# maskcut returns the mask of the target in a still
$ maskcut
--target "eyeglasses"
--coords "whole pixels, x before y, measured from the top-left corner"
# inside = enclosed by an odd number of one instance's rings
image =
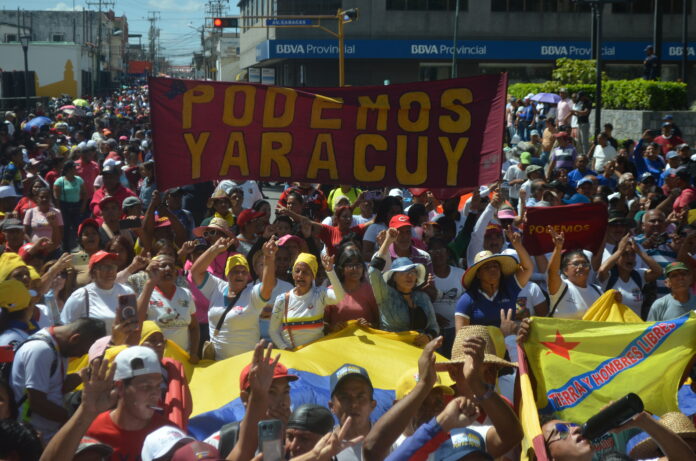
[[[343,265],[344,269],[355,270],[357,270],[364,267],[362,263],[351,263]]]
[[[573,423],[556,423],[552,432],[548,439],[544,440],[547,445],[557,441],[566,440],[570,435],[572,429],[579,426]],[[558,438],[551,440],[554,433],[558,434]]]
[[[574,261],[576,262],[572,262],[568,263],[568,266],[571,266],[577,268],[588,268],[590,267],[590,263],[583,261]]]
[[[211,237],[215,237],[218,235],[218,231],[214,229],[209,229],[203,232],[203,237],[206,238]]]

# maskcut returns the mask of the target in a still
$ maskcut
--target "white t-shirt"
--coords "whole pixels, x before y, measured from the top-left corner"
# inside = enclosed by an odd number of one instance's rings
[[[448,320],[448,324],[442,328],[454,328],[454,316],[456,304],[460,297],[465,291],[461,281],[465,270],[454,266],[450,266],[450,274],[445,278],[441,278],[434,274],[434,282],[437,289],[437,298],[433,303],[435,313],[440,315]]]
[[[245,287],[235,305],[227,314],[218,335],[215,335],[215,329],[228,304],[232,300],[228,298],[229,289],[228,282],[206,272],[206,278],[199,290],[210,301],[208,313],[210,339],[215,349],[216,361],[237,355],[253,350],[260,338],[259,317],[262,309],[269,300],[263,300],[260,293],[261,283],[254,285],[249,284]]]
[[[12,367],[11,385],[16,403],[23,397],[27,388],[45,393],[49,401],[59,406],[63,406],[63,397],[62,388],[67,368],[67,359],[58,354],[56,343],[46,330],[41,330],[35,334],[47,337],[56,346],[55,350],[43,340],[34,340],[27,343],[18,350]],[[49,420],[34,413],[29,418],[29,422],[42,434],[42,438],[45,442],[56,433],[61,426],[59,422]],[[55,360],[56,366],[53,374],[51,374],[51,367]],[[27,401],[22,405],[27,405]]]
[[[14,348],[22,342],[29,337],[29,334],[23,330],[16,328],[10,328],[0,333],[0,346],[11,346]]]
[[[603,294],[599,287],[589,283],[585,288],[579,287],[566,280],[562,280],[562,283],[558,290],[555,294],[550,294],[550,306],[549,310],[550,314],[559,298],[561,298],[552,316],[558,318],[568,318],[581,319],[585,313],[598,298]],[[567,291],[564,287],[568,287]]]
[[[263,307],[261,316],[259,320],[261,338],[269,342],[273,342],[269,334],[270,318],[275,300],[279,296],[284,293],[293,289],[293,285],[283,280],[276,279],[276,284],[271,294],[270,300]]]
[[[519,293],[516,302],[518,309],[522,307],[526,308],[530,313],[530,316],[536,315],[534,307],[535,306],[545,301],[546,299],[540,287],[536,283],[529,281],[522,289]]]
[[[148,319],[154,321],[162,330],[165,339],[171,340],[188,352],[190,345],[189,328],[191,318],[195,313],[195,304],[193,300],[191,292],[186,288],[177,286],[172,298],[167,298],[156,286],[152,294],[149,303],[147,315]]]
[[[607,146],[596,145],[593,152],[594,164],[594,171],[601,171],[606,163],[612,160],[618,156],[617,152],[615,148],[611,145],[607,143]]]
[[[376,223],[369,226],[365,232],[363,236],[363,241],[366,241],[374,243],[376,242],[376,238],[380,231],[387,229],[387,226],[381,223]]]
[[[353,227],[357,226],[366,222],[370,220],[369,219],[363,218],[359,215],[354,215],[352,216],[351,225],[349,226]],[[333,220],[333,216],[327,216],[321,223],[329,226],[333,226],[334,225]]]
[[[90,283],[84,287],[73,292],[66,302],[61,313],[61,321],[65,324],[75,321],[79,318],[86,317],[94,318],[104,320],[107,333],[111,331],[114,322],[119,296],[127,294],[134,294],[133,290],[126,285],[117,283],[109,290],[100,289],[95,283]],[[89,295],[89,313],[88,313],[85,295],[86,290]]]
[[[287,310],[285,301],[286,295],[282,294],[277,297],[274,304],[269,329],[269,334],[277,347],[283,349],[294,348],[311,342],[323,337],[324,320],[324,312],[326,305],[336,304],[342,300],[344,295],[343,288],[334,271],[333,270],[327,274],[333,288],[325,288],[313,286],[308,292],[300,296],[296,295],[293,289],[289,291]]]
[[[636,284],[632,277],[629,276],[628,281],[625,282],[619,277],[613,287],[607,287],[608,283],[611,278],[611,274],[602,285],[605,291],[612,288],[618,291],[622,294],[623,298],[622,304],[627,306],[639,316],[641,315],[643,299],[641,287],[645,285],[645,275],[648,269],[644,268],[637,268],[635,269],[639,276],[641,281],[640,287]]]
[[[340,452],[336,456],[336,461],[362,461],[363,457],[362,455],[363,451],[362,451],[364,440],[359,443],[351,447],[346,448]]]
[[[509,181],[527,178],[526,170],[521,169],[518,165],[511,165],[507,170],[503,178],[505,181]],[[510,198],[517,199],[519,198],[519,191],[522,183],[509,186],[510,193],[509,191]]]
[[[250,209],[257,200],[264,199],[256,181],[250,180],[239,182],[228,180],[222,180],[215,190],[224,190],[228,195],[232,188],[237,187],[242,188],[244,195],[242,206],[243,209]]]

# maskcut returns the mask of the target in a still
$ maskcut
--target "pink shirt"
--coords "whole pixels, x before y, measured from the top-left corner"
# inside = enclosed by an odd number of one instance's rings
[[[23,224],[31,227],[32,236],[32,240],[36,241],[41,238],[45,237],[51,240],[53,235],[53,229],[49,222],[45,214],[40,211],[38,207],[28,209],[25,214]],[[59,226],[63,226],[63,222],[61,213],[58,209],[51,207],[48,212],[53,211],[57,216]]]
[[[85,187],[86,195],[90,200],[94,192],[94,182],[96,178],[99,174],[99,167],[97,163],[93,161],[83,164],[83,159],[78,159],[80,160],[75,161],[77,174],[83,179]]]
[[[573,103],[571,99],[567,97],[567,99],[559,101],[557,107],[557,117],[556,124],[557,126],[567,124],[563,122],[568,115],[569,115],[572,108]],[[569,119],[567,123],[571,123]]]
[[[696,201],[696,191],[693,187],[689,187],[684,189],[681,193],[676,199],[673,204],[673,209],[676,211],[680,211],[683,209],[688,209],[691,202]]]
[[[343,300],[336,305],[330,305],[325,307],[325,319],[329,324],[333,324],[337,322],[352,320],[363,318],[375,326],[379,326],[379,311],[375,297],[371,285],[366,279],[354,292],[346,292]]]

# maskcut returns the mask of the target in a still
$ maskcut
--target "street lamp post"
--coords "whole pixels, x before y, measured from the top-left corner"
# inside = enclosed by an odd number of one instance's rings
[[[29,81],[28,58],[28,48],[31,37],[27,35],[23,35],[19,37],[22,48],[24,57],[24,78],[25,108],[29,113]]]
[[[460,0],[456,0],[455,13],[454,17],[453,40],[452,60],[451,69],[451,78],[457,78],[457,48],[458,28],[459,20],[460,4]]]

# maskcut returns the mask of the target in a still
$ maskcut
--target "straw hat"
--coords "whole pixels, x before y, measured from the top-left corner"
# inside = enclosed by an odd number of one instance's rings
[[[230,198],[228,194],[222,189],[216,189],[213,193],[208,199],[206,205],[207,208],[212,208],[214,200],[219,199],[226,199],[229,203]]]
[[[462,283],[465,288],[469,288],[476,275],[478,269],[485,264],[492,261],[496,261],[500,264],[502,276],[512,275],[517,271],[519,264],[515,258],[509,255],[494,254],[490,251],[486,250],[476,254],[473,265],[467,269],[462,277]]]
[[[510,362],[501,358],[496,354],[495,343],[487,327],[482,325],[471,325],[462,327],[457,333],[452,347],[451,360],[447,362],[438,362],[436,366],[451,364],[461,364],[465,362],[466,356],[463,351],[464,343],[468,340],[475,337],[481,337],[486,341],[483,364],[493,364],[502,367],[517,367],[516,363]],[[437,367],[440,369],[446,367]]]
[[[228,223],[225,219],[221,218],[213,217],[207,226],[201,226],[194,228],[193,232],[194,236],[199,237],[203,237],[204,232],[209,229],[214,229],[222,232],[228,237],[232,237],[234,236],[230,230]]]
[[[696,439],[696,428],[690,418],[681,412],[670,412],[664,414],[658,422],[678,435],[683,439]],[[635,438],[645,438],[636,444],[629,452],[630,457],[636,459],[646,459],[657,458],[663,455],[655,441],[645,433],[637,434],[630,442],[629,440],[629,445]]]

